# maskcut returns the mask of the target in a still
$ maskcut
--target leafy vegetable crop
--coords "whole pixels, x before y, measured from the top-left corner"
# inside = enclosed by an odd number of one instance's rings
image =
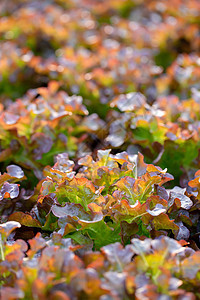
[[[133,299],[140,300],[163,299],[186,300],[200,299],[200,122],[200,42],[199,27],[200,4],[198,0],[159,0],[106,0],[52,0],[38,1],[11,0],[0,2],[0,215],[0,300],[31,299],[52,300],[91,299],[108,300]]]

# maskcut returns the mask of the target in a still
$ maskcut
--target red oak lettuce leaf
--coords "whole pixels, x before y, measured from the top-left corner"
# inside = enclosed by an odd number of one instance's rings
[[[16,229],[21,227],[21,224],[19,222],[15,221],[8,221],[8,222],[1,224],[0,225],[0,233],[3,237],[7,238],[12,232],[13,231]]]
[[[2,187],[1,186],[0,196],[0,200],[1,200],[5,198],[9,198],[13,199],[17,197],[18,197],[19,193],[19,186],[18,184],[14,184],[6,182],[5,181]]]
[[[8,220],[11,221],[16,221],[20,223],[22,225],[29,227],[36,227],[41,228],[42,225],[41,225],[39,221],[30,214],[28,213],[19,212],[15,212],[9,216]]]
[[[28,242],[30,246],[30,248],[27,253],[28,257],[31,258],[39,251],[43,249],[46,245],[46,241],[42,238],[41,233],[38,232],[34,238],[29,240],[28,241]]]
[[[189,257],[184,259],[181,263],[181,265],[182,275],[189,280],[193,280],[197,279],[199,284],[200,280],[199,278],[200,264],[200,253],[199,251],[194,253]]]
[[[104,255],[106,255],[106,257],[110,264],[110,270],[119,272],[123,272],[124,267],[126,267],[131,261],[134,254],[134,252],[131,245],[127,245],[124,249],[123,246],[119,243],[114,243],[116,244],[111,244],[103,247],[101,250]]]

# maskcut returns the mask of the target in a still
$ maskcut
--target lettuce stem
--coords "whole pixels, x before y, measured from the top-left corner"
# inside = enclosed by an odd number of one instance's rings
[[[0,233],[0,252],[2,261],[6,260],[5,259],[3,247],[2,235]]]

